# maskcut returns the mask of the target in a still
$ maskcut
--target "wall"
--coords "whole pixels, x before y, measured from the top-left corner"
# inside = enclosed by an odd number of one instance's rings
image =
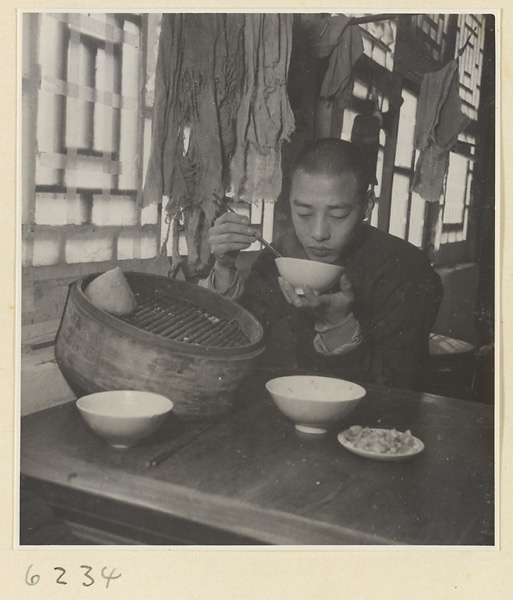
[[[41,267],[27,267],[23,269],[21,304],[22,310],[22,326],[52,321],[61,318],[68,292],[68,286],[81,277],[91,273],[102,272],[119,266],[125,271],[151,272],[157,274],[162,274],[163,270],[159,258],[146,260],[106,261],[89,264],[64,265]]]
[[[466,263],[448,267],[437,268],[437,271],[441,278],[444,289],[444,295],[437,319],[432,332],[456,338],[476,345],[478,336],[475,325],[475,318],[477,291],[479,280],[479,266],[475,263]]]

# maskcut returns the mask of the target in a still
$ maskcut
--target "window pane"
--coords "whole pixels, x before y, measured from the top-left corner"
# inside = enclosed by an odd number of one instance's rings
[[[406,231],[410,178],[396,172],[394,175],[392,191],[390,220],[389,231],[392,234],[404,239]]]
[[[425,212],[426,200],[416,193],[412,193],[409,228],[408,235],[408,241],[418,247],[422,247],[423,243],[423,239]]]
[[[378,225],[379,202],[376,200],[375,204],[372,211],[370,218],[370,224],[375,227],[379,226]]]
[[[466,189],[468,166],[468,159],[460,155],[454,153],[450,153],[449,164],[445,197],[445,205],[443,215],[443,224],[463,224],[463,214],[466,196]]]
[[[362,100],[366,100],[368,96],[368,84],[358,79],[357,78],[354,82],[353,92],[353,96]]]
[[[410,169],[412,166],[412,157],[414,150],[413,146],[417,105],[417,98],[410,90],[403,89],[402,96],[404,102],[401,108],[400,112],[395,163],[398,166]]]
[[[351,135],[353,124],[354,119],[358,113],[353,110],[346,108],[344,111],[343,119],[343,123],[341,137],[343,140],[350,141],[351,139]]]
[[[468,228],[469,212],[468,208],[466,208],[464,212],[463,234],[463,238],[461,239],[466,240],[467,238]]]
[[[375,195],[379,198],[381,194],[381,187],[383,171],[384,159],[384,151],[381,147],[378,152],[378,156],[376,168],[376,178],[378,182],[374,189]]]

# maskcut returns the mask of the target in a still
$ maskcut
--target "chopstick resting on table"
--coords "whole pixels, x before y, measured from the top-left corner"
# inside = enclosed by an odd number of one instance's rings
[[[163,451],[150,458],[146,462],[146,468],[152,468],[157,467],[158,465],[177,452],[177,448],[173,446],[172,448]]]

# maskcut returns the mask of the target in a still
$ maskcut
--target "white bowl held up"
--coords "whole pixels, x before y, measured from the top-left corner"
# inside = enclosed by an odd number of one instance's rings
[[[81,397],[76,404],[81,415],[90,428],[115,448],[128,448],[134,445],[157,430],[164,421],[173,407],[172,401],[161,395],[149,392],[129,390],[117,390],[95,393]]]
[[[354,383],[340,379],[328,377],[302,375],[304,376],[289,376],[273,379],[266,383],[266,387],[280,411],[294,422],[296,429],[304,433],[323,434],[330,428],[335,425],[353,410],[366,393],[364,388]]]
[[[294,287],[297,294],[303,294],[303,288],[307,285],[317,292],[321,293],[329,289],[339,281],[343,273],[344,268],[340,266],[316,261],[285,257],[275,259],[276,265],[281,277],[291,284]]]

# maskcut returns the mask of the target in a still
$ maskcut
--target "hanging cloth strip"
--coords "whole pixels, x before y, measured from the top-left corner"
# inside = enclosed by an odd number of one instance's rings
[[[412,190],[429,202],[438,202],[442,193],[444,180],[448,165],[450,151],[457,141],[458,136],[471,121],[461,110],[461,100],[459,94],[458,60],[454,59],[439,71],[425,74],[422,81],[421,90],[417,108],[414,141],[415,146],[420,152],[413,179]]]
[[[341,107],[346,106],[352,95],[352,76],[354,65],[364,52],[362,37],[359,27],[347,26],[352,19],[341,14],[317,21],[312,27],[312,49],[315,56],[319,58],[330,56],[328,67],[322,83],[320,94],[322,99],[331,99],[336,98]]]
[[[210,255],[208,232],[216,211],[213,195],[224,195],[227,157],[233,154],[235,121],[240,98],[243,69],[243,35],[244,15],[211,14],[163,14],[156,72],[154,111],[152,130],[152,147],[142,197],[142,206],[161,202],[163,196],[170,196],[168,210],[173,221],[174,231],[183,223],[189,256],[188,265],[192,273],[201,271],[207,264]],[[176,243],[173,255],[173,270],[181,260]]]
[[[291,50],[292,15],[262,14],[163,14],[155,80],[155,94],[151,152],[142,197],[142,206],[161,202],[163,196],[169,196],[168,212],[172,220],[173,240],[173,271],[182,262],[178,249],[178,234],[184,229],[188,252],[187,268],[190,274],[200,273],[207,266],[210,255],[208,231],[216,215],[217,206],[214,198],[223,197],[229,186],[238,200],[276,200],[281,189],[280,145],[293,131],[294,123],[286,92],[287,72]]]
[[[334,15],[327,17],[321,18],[314,22],[310,31],[312,54],[318,58],[324,58],[329,56],[328,66],[321,85],[320,96],[316,108],[316,137],[340,137],[344,110],[351,100],[353,88],[353,80],[352,75],[355,64],[363,53],[363,44],[360,28],[356,26],[351,26],[352,19],[343,15]]]
[[[284,141],[288,141],[295,127],[294,118],[287,95],[287,79],[292,43],[292,32],[293,14],[247,14],[244,31],[245,43],[245,78],[242,97],[237,116],[237,140],[235,152],[230,165],[230,188],[227,194],[245,202],[276,201],[280,193],[282,185],[281,156],[281,146]]]

